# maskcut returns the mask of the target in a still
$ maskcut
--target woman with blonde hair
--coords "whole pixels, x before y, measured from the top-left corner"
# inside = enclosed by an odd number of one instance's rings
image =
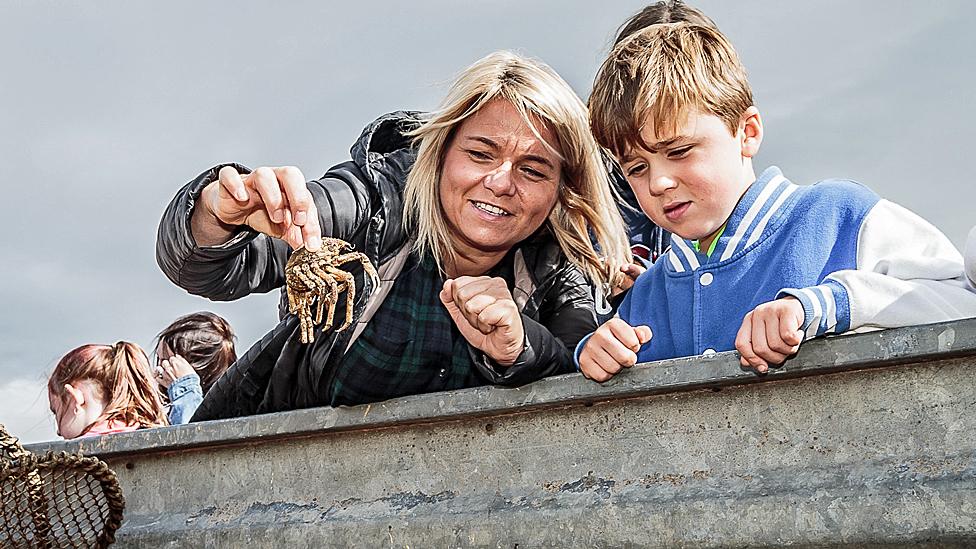
[[[319,249],[322,235],[347,241],[378,265],[381,282],[372,291],[355,264],[344,265],[356,277],[355,326],[343,331],[317,329],[313,344],[301,344],[297,319],[281,305],[282,321],[227,372],[207,395],[193,419],[200,420],[321,405],[359,404],[411,394],[491,384],[516,385],[572,370],[572,352],[579,340],[595,328],[594,297],[603,300],[630,258],[625,233],[596,144],[589,133],[586,108],[570,88],[548,65],[508,52],[496,52],[476,62],[457,78],[439,109],[432,113],[394,112],[369,125],[352,149],[352,160],[331,168],[322,178],[307,182],[299,169],[289,167],[248,169],[238,164],[213,167],[180,190],[163,215],[157,243],[157,260],[168,277],[187,291],[223,301],[284,285],[284,266],[293,248]]]

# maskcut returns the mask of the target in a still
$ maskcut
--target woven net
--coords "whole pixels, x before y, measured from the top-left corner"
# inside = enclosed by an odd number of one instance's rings
[[[55,454],[50,452],[39,458],[26,450],[0,424],[0,548],[106,548],[115,541],[114,535],[121,523],[124,506],[124,499],[115,475],[104,462],[96,458],[62,452]]]

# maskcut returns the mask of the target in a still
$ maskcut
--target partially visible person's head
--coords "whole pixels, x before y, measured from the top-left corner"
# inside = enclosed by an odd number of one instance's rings
[[[235,336],[228,322],[220,316],[210,312],[197,312],[180,317],[160,332],[157,336],[156,355],[158,360],[167,360],[174,355],[179,355],[187,361],[201,378],[201,387],[205,394],[219,378],[237,359],[234,340]]]
[[[94,424],[104,421],[119,421],[127,425],[150,427],[167,425],[166,416],[156,384],[152,377],[149,361],[144,351],[137,344],[121,341],[113,345],[84,345],[69,352],[59,361],[47,382],[50,407],[56,418],[59,435],[67,439],[76,438],[86,433]]]
[[[652,25],[684,22],[712,28],[718,30],[717,25],[699,9],[688,5],[680,0],[665,0],[648,5],[625,21],[620,27],[613,42],[614,46],[618,45],[622,40],[639,31]]]
[[[616,156],[645,213],[662,228],[688,239],[704,239],[719,230],[754,177],[751,159],[758,151],[762,140],[762,123],[743,67],[731,43],[714,28],[686,23],[657,24],[628,36],[616,46],[599,71],[590,100],[591,127],[597,141]]]
[[[552,231],[566,255],[595,282],[607,281],[608,275],[590,243],[588,230],[592,230],[604,254],[615,266],[629,260],[625,231],[597,148],[588,129],[586,107],[567,84],[547,65],[509,52],[496,52],[474,63],[457,78],[441,105],[412,135],[421,143],[405,189],[405,225],[417,237],[417,249],[432,255],[441,267],[455,261],[459,247],[489,252],[505,251],[545,226]]]

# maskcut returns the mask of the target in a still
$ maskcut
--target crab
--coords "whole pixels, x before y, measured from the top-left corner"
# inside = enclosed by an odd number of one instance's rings
[[[347,291],[344,323],[336,329],[341,332],[346,329],[352,321],[355,292],[355,281],[353,275],[337,267],[355,261],[360,262],[375,288],[379,277],[371,262],[365,254],[353,251],[353,246],[342,240],[331,238],[323,238],[320,251],[312,252],[303,247],[295,251],[289,259],[285,267],[286,289],[289,306],[289,312],[298,316],[301,327],[301,340],[305,345],[314,341],[314,326],[321,324],[325,313],[325,323],[321,328],[326,331],[332,327],[339,294],[343,289]],[[315,305],[315,314],[313,319],[312,310]]]

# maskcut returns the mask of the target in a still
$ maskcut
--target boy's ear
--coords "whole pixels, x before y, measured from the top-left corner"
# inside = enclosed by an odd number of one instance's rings
[[[85,395],[80,389],[73,386],[69,383],[64,384],[65,394],[68,395],[68,402],[71,406],[80,408],[85,402]]]
[[[741,153],[743,157],[751,158],[755,156],[759,151],[763,136],[763,126],[760,114],[757,107],[751,105],[743,114],[740,120]]]

